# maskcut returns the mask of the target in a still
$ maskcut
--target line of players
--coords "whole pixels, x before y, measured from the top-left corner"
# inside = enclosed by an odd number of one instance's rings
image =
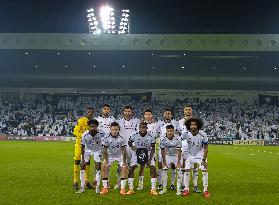
[[[92,155],[95,162],[95,181],[96,193],[103,195],[108,193],[109,189],[109,168],[114,161],[118,162],[117,177],[117,183],[114,188],[116,189],[120,188],[120,195],[130,195],[135,193],[134,186],[134,172],[137,166],[140,165],[139,174],[139,185],[137,190],[143,190],[144,172],[145,167],[150,167],[151,189],[150,193],[153,195],[163,194],[167,192],[168,169],[171,169],[171,181],[170,190],[176,190],[176,195],[188,196],[190,193],[189,187],[190,175],[190,171],[193,170],[193,176],[194,192],[200,193],[197,185],[198,177],[198,169],[202,170],[203,190],[203,195],[207,198],[211,196],[207,190],[208,184],[207,161],[208,147],[206,134],[201,129],[203,124],[201,120],[192,117],[192,106],[184,106],[184,117],[178,121],[172,120],[172,113],[171,109],[165,109],[163,115],[163,120],[156,122],[150,109],[145,109],[143,120],[134,118],[132,107],[126,105],[123,110],[123,117],[117,120],[113,117],[109,115],[110,111],[110,106],[106,104],[102,109],[102,115],[93,119],[94,108],[87,108],[87,116],[80,118],[74,129],[74,135],[76,136],[74,174],[74,188],[79,193],[83,193],[86,186],[91,189],[93,188],[89,182],[89,175],[90,159]],[[129,191],[125,190],[128,177],[128,181]],[[78,177],[81,183],[80,189],[78,190]],[[158,170],[156,170],[156,156],[158,160]],[[81,167],[80,178],[79,176],[79,166]],[[177,188],[174,184],[177,177]],[[104,187],[100,190],[101,181]],[[156,145],[158,150],[156,155]],[[158,178],[158,188],[156,188]],[[158,189],[162,191],[157,192]]]

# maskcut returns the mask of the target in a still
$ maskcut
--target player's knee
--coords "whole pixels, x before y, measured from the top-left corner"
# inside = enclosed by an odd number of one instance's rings
[[[101,170],[101,162],[96,162],[95,164],[96,170]]]

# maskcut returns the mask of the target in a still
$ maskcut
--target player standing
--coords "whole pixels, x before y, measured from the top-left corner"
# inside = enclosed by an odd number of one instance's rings
[[[187,129],[191,132],[185,132],[182,137],[182,138],[187,144],[188,145],[187,150],[188,154],[187,158],[185,162],[185,175],[184,180],[185,188],[181,195],[183,196],[187,196],[190,194],[189,189],[190,174],[190,170],[194,168],[194,164],[198,164],[200,169],[201,169],[203,177],[202,178],[203,184],[204,190],[203,188],[203,193],[206,198],[207,198],[211,197],[208,191],[208,179],[207,166],[208,144],[208,140],[207,136],[204,132],[200,132],[201,128],[202,128],[203,124],[202,120],[195,118],[191,118],[185,122]]]
[[[94,111],[92,107],[88,107],[86,110],[86,116],[80,118],[77,123],[74,129],[73,133],[76,138],[74,159],[74,182],[73,186],[75,190],[78,190],[78,185],[79,175],[80,171],[79,170],[81,158],[81,143],[82,135],[85,131],[89,129],[88,122],[90,120],[94,117],[93,116]],[[90,162],[90,160],[87,164],[85,172],[85,183],[87,187],[91,189],[93,188],[89,182]]]

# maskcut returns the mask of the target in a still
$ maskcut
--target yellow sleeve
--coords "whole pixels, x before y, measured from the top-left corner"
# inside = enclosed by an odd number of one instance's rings
[[[75,127],[74,128],[73,134],[77,137],[80,138],[82,137],[82,135],[87,128],[87,120],[83,119],[85,118],[80,118],[77,123]]]

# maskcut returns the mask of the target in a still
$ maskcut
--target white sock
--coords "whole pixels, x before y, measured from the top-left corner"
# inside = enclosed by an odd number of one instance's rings
[[[182,178],[183,174],[182,176],[182,171],[180,170],[178,171],[177,172],[177,192],[180,192],[181,186],[181,182]]]
[[[158,174],[157,179],[158,177],[158,182],[161,186],[162,182],[162,169],[158,169]]]
[[[184,177],[184,182],[185,190],[188,190],[189,192],[189,188],[190,176],[190,172],[185,172]]]
[[[99,187],[100,187],[101,177],[101,170],[96,170],[96,176],[95,174],[96,178],[96,182],[97,182],[96,186]]]
[[[166,189],[167,185],[168,174],[167,171],[169,170],[162,170],[162,177],[161,175],[162,179],[162,183],[164,189],[165,187]]]
[[[203,178],[202,178],[204,190],[202,191],[206,192],[208,188],[208,173],[206,172],[202,172],[203,176]]]
[[[157,178],[151,178],[151,188],[152,190],[156,189],[156,186]]]
[[[81,189],[82,188],[86,187],[85,186],[85,170],[81,170],[80,173]]]
[[[143,186],[144,176],[139,176],[139,186]]]
[[[125,189],[126,185],[126,183],[127,179],[121,179],[121,189]]]
[[[199,169],[195,168],[193,170],[193,183],[194,187],[197,186],[198,178],[198,170]]]
[[[175,169],[171,169],[171,184],[174,185],[175,181],[176,174],[176,170]]]
[[[133,181],[134,183],[134,178],[128,178],[128,183],[130,191],[131,190],[135,189],[134,188]]]
[[[181,186],[185,186],[184,180],[185,176],[185,171],[181,171]]]
[[[108,186],[108,180],[102,180],[103,186],[105,188],[109,187]]]

